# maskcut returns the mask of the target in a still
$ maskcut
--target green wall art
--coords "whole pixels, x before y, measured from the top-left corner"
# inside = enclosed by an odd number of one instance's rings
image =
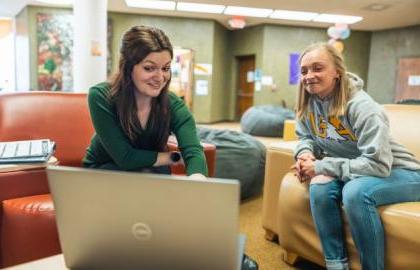
[[[74,33],[72,23],[73,15],[68,14],[37,13],[36,17],[37,21],[37,70],[38,90],[57,91],[73,91],[73,85],[72,62]],[[112,45],[113,27],[112,20],[108,18],[107,23],[107,76],[111,76],[112,58]]]
[[[37,60],[38,71],[37,69],[38,87],[39,90],[57,91],[72,91],[73,87],[72,66],[73,32],[71,15],[60,14],[56,15],[44,13],[37,13],[37,51],[38,55]]]

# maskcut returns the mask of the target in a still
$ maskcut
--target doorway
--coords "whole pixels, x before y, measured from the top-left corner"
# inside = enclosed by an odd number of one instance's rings
[[[400,58],[399,61],[397,83],[395,95],[395,102],[403,100],[412,99],[416,99],[416,100],[420,99],[420,57],[414,57],[410,58]]]
[[[249,56],[241,56],[237,57],[238,69],[238,73],[236,97],[236,119],[239,120],[243,114],[249,107],[253,106],[254,94],[254,82],[255,60],[255,55],[251,55]]]

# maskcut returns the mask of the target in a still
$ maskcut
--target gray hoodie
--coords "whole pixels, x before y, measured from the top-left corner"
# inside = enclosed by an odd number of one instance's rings
[[[404,147],[391,138],[388,119],[382,107],[377,103],[363,90],[363,80],[354,74],[348,73],[350,80],[350,86],[353,90],[354,95],[349,101],[345,115],[338,118],[328,116],[331,99],[322,100],[315,95],[311,96],[309,100],[309,116],[297,121],[296,132],[300,140],[295,150],[295,158],[301,154],[308,151],[312,152],[318,158],[315,162],[315,173],[334,176],[343,181],[347,181],[360,176],[369,176],[386,177],[390,175],[391,168],[405,168],[411,170],[420,170],[420,162]]]

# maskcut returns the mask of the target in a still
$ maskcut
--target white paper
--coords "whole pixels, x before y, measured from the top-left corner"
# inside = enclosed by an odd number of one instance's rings
[[[262,75],[262,70],[260,69],[255,69],[254,74],[254,80],[257,81],[261,81],[263,74]]]
[[[419,86],[420,84],[420,75],[410,75],[408,78],[408,85],[411,86]]]
[[[261,81],[262,85],[268,85],[268,86],[273,84],[273,78],[270,76],[262,76],[262,80]]]
[[[254,87],[255,91],[261,91],[261,82],[260,81],[256,81]]]
[[[195,91],[196,95],[200,96],[204,96],[208,95],[208,81],[206,80],[196,80],[196,84]]]
[[[254,82],[254,72],[252,71],[248,71],[247,74],[247,82],[250,83]]]

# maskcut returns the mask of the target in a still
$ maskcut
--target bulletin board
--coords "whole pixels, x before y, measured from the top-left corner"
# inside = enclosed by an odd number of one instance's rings
[[[190,110],[192,107],[192,101],[193,79],[194,53],[193,49],[181,48],[174,48],[174,55],[171,67],[172,72],[171,83],[168,89],[173,92],[182,99]]]

